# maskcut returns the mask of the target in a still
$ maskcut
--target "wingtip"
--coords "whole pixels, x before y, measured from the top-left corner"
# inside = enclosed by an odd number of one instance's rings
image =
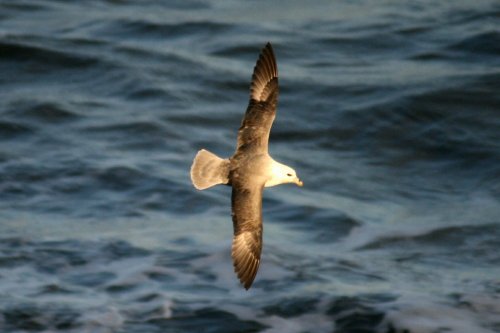
[[[245,290],[249,290],[251,287],[253,283],[253,279],[246,279],[242,276],[238,276],[240,283],[244,288]]]
[[[246,263],[245,265],[241,265],[240,263],[235,261],[233,264],[234,266],[234,270],[240,283],[245,289],[245,290],[249,290],[253,284],[256,277],[260,262],[260,260],[255,261],[257,262],[251,263]]]
[[[248,246],[246,242],[248,233],[243,233],[234,237],[233,240],[231,255],[233,259],[233,267],[237,277],[242,286],[247,290],[251,287],[256,277],[260,264],[260,249],[258,254],[252,253]]]
[[[266,100],[272,92],[276,90],[277,85],[278,71],[275,54],[270,42],[267,42],[263,49],[261,51],[253,71],[250,92],[250,97],[256,101]]]
[[[275,58],[274,51],[271,43],[269,42],[268,41],[262,50],[261,49],[261,54],[259,55],[263,56],[267,53],[269,52],[272,58]]]

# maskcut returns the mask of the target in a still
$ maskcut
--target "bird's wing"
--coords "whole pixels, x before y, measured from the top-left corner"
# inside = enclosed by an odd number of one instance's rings
[[[253,282],[259,267],[262,245],[262,235],[263,231],[262,222],[262,202],[263,184],[253,184],[250,182],[233,182],[232,187],[232,216],[234,232],[232,247],[232,254],[234,269],[240,281],[246,289],[249,289]]]
[[[253,72],[250,90],[250,101],[238,133],[237,148],[237,152],[251,149],[257,152],[263,152],[267,153],[269,135],[273,121],[275,117],[279,93],[277,65],[273,50],[270,43],[267,43],[260,55]]]

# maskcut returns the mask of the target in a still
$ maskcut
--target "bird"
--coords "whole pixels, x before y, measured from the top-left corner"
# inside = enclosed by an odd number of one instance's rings
[[[232,156],[224,159],[204,149],[198,151],[193,161],[190,171],[190,176],[195,189],[203,190],[219,184],[232,186],[231,203],[233,234],[231,254],[235,273],[241,283],[247,291],[252,285],[258,271],[261,259],[263,229],[262,204],[263,188],[288,183],[293,183],[299,186],[303,186],[303,182],[299,178],[294,169],[273,159],[270,155],[268,149],[268,144],[271,128],[276,115],[279,91],[277,63],[272,45],[268,42],[262,50],[254,68],[251,80],[249,103],[238,131],[236,149]]]

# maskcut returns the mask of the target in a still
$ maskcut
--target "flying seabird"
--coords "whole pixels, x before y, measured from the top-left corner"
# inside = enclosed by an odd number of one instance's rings
[[[190,172],[192,183],[196,189],[203,190],[218,184],[226,184],[232,187],[232,194],[231,198],[234,235],[232,245],[232,254],[234,269],[240,281],[247,290],[251,287],[259,267],[262,245],[262,196],[264,187],[269,187],[285,183],[294,183],[300,186],[304,185],[297,176],[295,170],[274,160],[268,153],[268,143],[270,131],[276,112],[279,90],[277,64],[271,44],[267,43],[263,49],[254,68],[250,89],[250,101],[238,132],[236,150],[232,157],[223,159],[208,151],[203,149],[198,152],[194,159]]]

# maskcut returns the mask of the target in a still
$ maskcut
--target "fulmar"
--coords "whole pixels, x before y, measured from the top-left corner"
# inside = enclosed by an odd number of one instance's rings
[[[250,289],[259,267],[262,247],[262,236],[263,232],[262,217],[262,197],[264,187],[269,187],[285,183],[294,183],[300,186],[304,185],[297,176],[295,170],[288,166],[274,160],[268,153],[268,143],[270,131],[276,112],[279,91],[278,82],[278,74],[275,56],[271,44],[267,43],[260,55],[254,68],[250,89],[250,101],[238,132],[236,150],[232,157],[223,159],[204,149],[199,150],[195,157],[190,172],[192,183],[196,189],[203,190],[218,184],[226,184],[232,187],[232,194],[231,198],[234,235],[232,243],[232,255],[234,270],[246,290]]]

